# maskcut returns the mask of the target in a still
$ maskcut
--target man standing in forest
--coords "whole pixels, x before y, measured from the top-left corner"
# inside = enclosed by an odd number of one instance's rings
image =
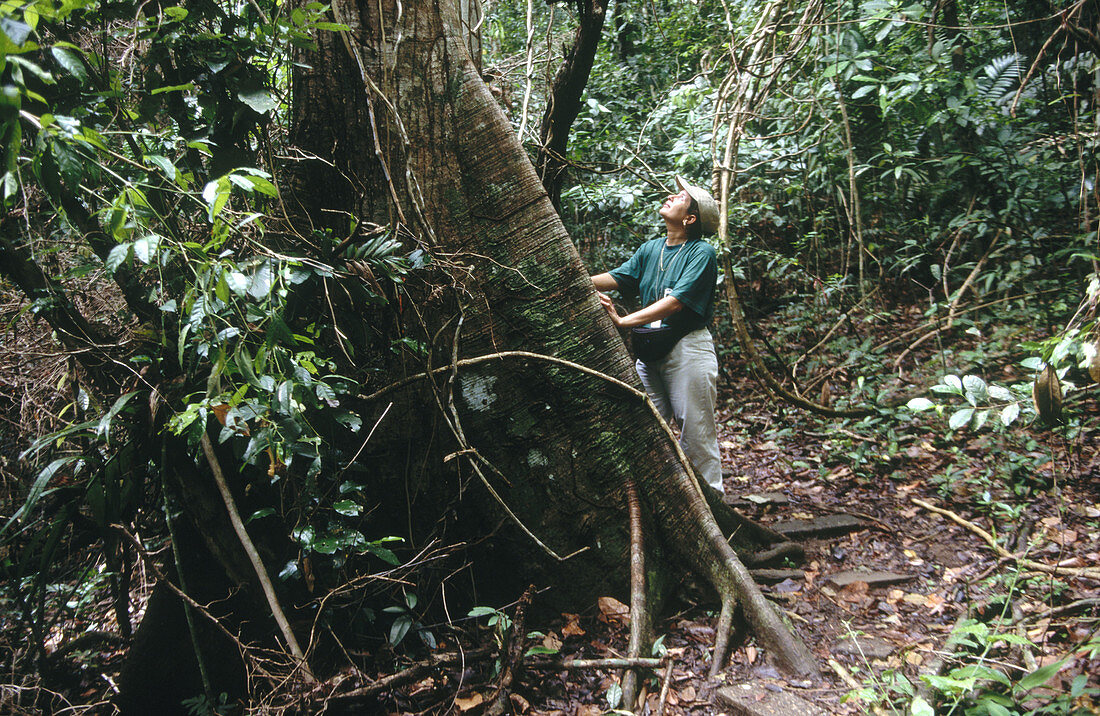
[[[631,328],[637,359],[636,369],[650,398],[668,423],[676,422],[680,426],[682,448],[705,482],[722,493],[721,463],[715,421],[717,358],[713,339],[707,327],[712,317],[717,278],[716,251],[701,237],[718,230],[718,205],[707,191],[676,177],[679,193],[668,196],[658,213],[665,222],[666,236],[646,242],[619,268],[591,277],[602,302],[616,326]],[[621,317],[605,290],[640,293],[642,309]],[[659,345],[652,354],[643,349],[642,340]]]

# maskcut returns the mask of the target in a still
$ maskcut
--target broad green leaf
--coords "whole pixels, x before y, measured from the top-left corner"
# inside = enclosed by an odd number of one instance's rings
[[[484,606],[475,606],[468,612],[467,616],[473,618],[493,615],[497,613],[497,610],[493,608]]]
[[[913,698],[909,708],[909,716],[935,716],[934,708],[922,697],[918,695]]]
[[[935,407],[935,403],[925,397],[912,398],[907,404],[907,406],[910,410],[917,411],[923,411]]]
[[[117,245],[111,249],[105,262],[105,266],[108,271],[113,274],[117,269],[127,261],[131,254],[132,244],[127,243]]]
[[[278,108],[278,103],[267,90],[261,88],[244,91],[238,93],[238,99],[245,104],[258,113],[263,114],[267,112]]]
[[[1045,684],[1053,678],[1065,665],[1069,658],[1065,658],[1043,666],[1023,677],[1016,685],[1017,691],[1029,691]]]
[[[389,635],[390,644],[395,646],[403,640],[412,626],[412,621],[407,615],[401,615],[396,618],[391,628]]]
[[[260,509],[251,514],[246,520],[246,524],[258,519],[274,514],[275,512],[274,508],[269,507]]]
[[[253,298],[257,300],[261,300],[267,297],[271,292],[275,276],[270,261],[264,261],[256,270],[251,279],[248,290],[248,294]]]
[[[954,413],[949,420],[949,427],[952,429],[958,429],[968,424],[973,416],[974,412],[973,408],[964,408]]]
[[[994,385],[988,385],[987,390],[990,397],[996,400],[1009,401],[1013,400],[1013,396],[1010,390],[1002,386],[992,384]]]
[[[1002,424],[1007,426],[1014,422],[1019,415],[1020,411],[1019,403],[1010,403],[1001,411],[1000,418]]]
[[[347,516],[358,516],[363,508],[359,504],[351,500],[342,500],[333,505],[334,510],[340,514]]]
[[[977,394],[983,394],[987,392],[987,386],[985,381],[979,376],[967,374],[962,380],[962,385],[965,390]]]

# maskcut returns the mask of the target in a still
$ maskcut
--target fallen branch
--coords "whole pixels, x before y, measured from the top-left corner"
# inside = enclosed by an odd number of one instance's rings
[[[327,701],[331,704],[347,704],[359,701],[416,680],[433,669],[442,666],[463,664],[475,659],[489,656],[495,652],[495,647],[485,647],[460,653],[447,653],[434,655],[399,672],[378,679],[367,685],[348,692],[331,696]]]
[[[1100,598],[1088,598],[1079,600],[1060,606],[1047,609],[1043,612],[1027,616],[1021,619],[1021,623],[1029,623],[1085,611],[1089,609],[1100,607]]]
[[[982,538],[999,557],[1015,561],[1019,567],[1059,576],[1085,578],[1100,581],[1100,569],[1087,567],[1077,568],[1058,567],[1023,558],[1022,556],[1013,554],[996,542],[995,538],[988,532],[972,522],[968,521],[952,511],[937,507],[912,496],[909,501],[932,512],[948,518]]]
[[[665,662],[665,658],[647,657],[625,658],[590,659],[576,659],[556,661],[532,661],[526,664],[529,668],[548,669],[580,670],[595,669],[622,669],[645,668],[656,669],[661,667]]]

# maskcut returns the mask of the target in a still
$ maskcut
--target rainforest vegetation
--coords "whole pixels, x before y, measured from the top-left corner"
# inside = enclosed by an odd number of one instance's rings
[[[12,713],[240,713],[711,714],[766,702],[786,713],[1028,714],[1100,713],[1100,487],[1096,383],[1099,379],[1100,2],[742,0],[332,0],[0,0],[0,710]],[[709,189],[719,203],[716,337],[725,496],[699,483],[674,434],[641,390],[629,349],[599,303],[588,276],[617,267],[658,230],[657,209],[680,175]]]

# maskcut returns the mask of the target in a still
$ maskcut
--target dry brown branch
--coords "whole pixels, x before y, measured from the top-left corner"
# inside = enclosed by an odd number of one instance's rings
[[[977,535],[1000,557],[1015,561],[1017,565],[1023,568],[1060,576],[1091,579],[1100,581],[1100,569],[1092,567],[1073,568],[1053,566],[1027,559],[1019,555],[1015,555],[996,542],[995,538],[988,532],[972,522],[968,521],[952,511],[937,507],[921,499],[911,497],[910,502],[932,512],[948,518]]]

